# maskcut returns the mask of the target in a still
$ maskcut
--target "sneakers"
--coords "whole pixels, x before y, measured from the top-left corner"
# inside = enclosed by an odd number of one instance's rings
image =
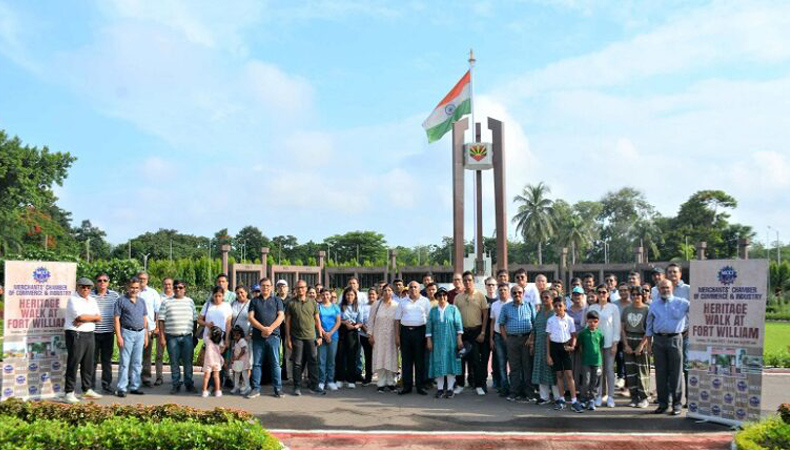
[[[461,394],[463,392],[464,388],[461,386],[456,386],[453,391],[455,395]]]
[[[231,395],[236,395],[240,393],[240,389],[238,387],[234,387],[231,391]]]
[[[571,406],[572,411],[578,413],[583,413],[584,409],[582,405],[577,401],[575,402],[573,402]]]
[[[322,396],[322,395],[326,395],[326,391],[325,391],[322,389],[315,389],[311,388],[309,389],[312,394]]]
[[[554,410],[561,411],[565,409],[566,408],[566,404],[565,400],[559,399],[555,402]]]
[[[617,378],[615,385],[617,389],[618,388],[621,389],[625,387],[625,384],[626,382],[624,378]]]
[[[214,393],[215,397],[222,397],[222,395],[223,395],[221,390],[220,389],[216,389]]]
[[[72,404],[74,404],[81,402],[80,401],[76,396],[74,392],[70,392],[65,395],[64,401],[67,403]]]
[[[318,390],[324,390],[325,386],[325,383],[322,382],[318,384]]]
[[[595,402],[592,400],[591,400],[587,402],[587,410],[591,411],[595,411],[596,409]]]
[[[356,387],[355,383],[353,383],[349,382],[348,384],[347,382],[347,388],[350,389],[355,389]]]
[[[260,396],[260,390],[258,389],[254,389],[245,395],[245,398],[250,399],[256,398]]]
[[[610,408],[615,408],[615,402],[612,396],[608,396],[610,397],[607,400],[607,407]]]
[[[209,397],[209,391],[207,390],[203,390],[201,395],[204,399],[205,398]]]
[[[630,402],[628,406],[632,408],[636,408],[637,407],[637,403],[633,401],[631,402]]]
[[[300,388],[295,388],[293,391],[293,395],[296,396],[302,396]]]
[[[273,393],[273,397],[276,398],[281,398],[283,397],[283,393],[278,389],[274,389]]]
[[[506,400],[511,402],[515,402],[516,401],[516,397],[514,395],[511,395],[507,396]]]
[[[477,387],[476,390],[477,395],[481,396],[485,396],[486,394],[482,387]]]
[[[88,389],[83,395],[84,398],[93,399],[99,399],[103,397],[103,396],[99,394],[92,389]]]
[[[538,397],[538,398],[536,401],[536,405],[539,406],[541,406],[550,403],[549,400]]]
[[[381,394],[382,393],[386,393],[386,388],[382,386],[377,388],[377,392]],[[331,387],[330,388],[331,390]]]
[[[644,399],[637,404],[637,408],[643,409],[648,408],[649,404],[648,400],[646,399]]]
[[[251,392],[253,390],[249,387],[246,387],[240,390],[240,395],[245,396]]]
[[[330,391],[336,391],[338,390],[338,386],[335,382],[331,382],[327,384]]]
[[[600,407],[602,404],[602,400],[601,396],[596,396],[594,401],[594,405],[597,407]]]

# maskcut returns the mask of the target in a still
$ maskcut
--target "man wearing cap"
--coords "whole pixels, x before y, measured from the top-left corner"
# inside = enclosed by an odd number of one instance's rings
[[[261,297],[261,286],[258,284],[256,284],[252,286],[251,291],[251,300],[256,298]]]
[[[80,370],[82,392],[84,398],[95,399],[103,397],[91,388],[94,375],[94,332],[96,323],[101,321],[101,313],[95,299],[90,294],[94,284],[89,278],[80,278],[77,282],[77,292],[68,299],[64,325],[67,351],[67,364],[65,378],[65,402],[70,403],[78,403],[79,401],[74,392],[76,381],[76,376],[78,365]]]
[[[660,282],[665,279],[665,270],[661,267],[657,266],[652,269],[651,274],[653,282],[653,286],[651,289],[650,302],[654,301],[660,297],[659,286]]]
[[[672,409],[671,415],[681,415],[682,379],[683,356],[682,351],[683,339],[681,334],[686,325],[686,319],[689,309],[689,301],[673,296],[673,284],[668,280],[661,280],[658,286],[660,294],[658,298],[650,304],[646,322],[646,336],[648,336],[648,346],[652,346],[652,352],[654,356],[657,390],[659,406],[653,413],[660,414],[667,412],[671,402]]]
[[[102,272],[96,278],[96,287],[92,294],[99,308],[102,320],[96,324],[94,335],[95,344],[94,361],[94,375],[92,383],[92,389],[96,390],[96,367],[99,361],[101,362],[102,375],[101,379],[102,391],[105,393],[112,393],[111,385],[112,383],[112,359],[115,342],[114,325],[114,321],[113,314],[115,303],[119,297],[118,293],[108,288],[109,284],[109,274]]]

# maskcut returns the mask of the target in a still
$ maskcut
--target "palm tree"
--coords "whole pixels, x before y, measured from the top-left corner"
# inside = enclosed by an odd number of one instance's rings
[[[559,243],[563,246],[571,249],[571,264],[576,264],[576,255],[582,253],[595,239],[593,231],[590,222],[585,220],[574,212],[567,220],[559,232]]]
[[[658,247],[659,244],[663,244],[664,240],[662,235],[662,231],[653,219],[649,218],[641,218],[631,228],[629,233],[634,241],[645,249],[645,263],[649,263],[649,256],[651,249],[654,259],[658,258],[660,254]]]
[[[542,182],[537,185],[533,185],[529,184],[524,187],[522,194],[514,197],[514,202],[519,205],[517,213],[512,220],[516,225],[516,231],[522,235],[526,243],[529,235],[536,240],[538,245],[538,263],[542,265],[542,244],[555,233],[555,224],[553,212],[553,201],[544,196],[550,192],[550,188]]]

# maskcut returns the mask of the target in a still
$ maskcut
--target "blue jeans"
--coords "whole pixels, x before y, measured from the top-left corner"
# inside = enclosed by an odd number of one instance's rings
[[[138,331],[134,331],[121,328],[121,334],[124,344],[120,349],[119,371],[118,375],[117,390],[126,393],[129,382],[129,370],[131,365],[131,381],[130,390],[138,390],[141,382],[142,362],[145,339],[145,330]]]
[[[329,383],[335,381],[335,365],[339,339],[337,337],[333,337],[331,343],[327,344],[324,340],[318,349],[319,365],[319,376],[318,383]]]
[[[280,355],[280,337],[275,335],[271,335],[265,339],[252,339],[253,349],[253,364],[251,382],[250,384],[252,389],[260,389],[260,383],[262,371],[262,365],[265,358],[272,374],[272,384],[274,389],[278,391],[282,390],[281,367],[279,359]]]
[[[498,371],[497,375],[500,391],[509,392],[509,383],[507,369],[507,364],[508,360],[507,355],[507,345],[506,340],[498,333],[494,334],[495,356],[497,361]]]
[[[183,358],[184,376],[184,384],[188,387],[194,387],[192,363],[194,352],[192,334],[179,336],[171,335],[166,335],[166,343],[170,359],[172,386],[177,387],[181,386],[181,373],[179,364]]]

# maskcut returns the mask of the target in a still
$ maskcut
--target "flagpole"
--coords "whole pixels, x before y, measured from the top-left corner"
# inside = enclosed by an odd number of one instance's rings
[[[476,127],[474,105],[474,75],[473,70],[476,61],[474,57],[473,49],[470,49],[468,63],[469,61],[470,85],[470,101],[471,135],[471,142],[476,143]],[[478,225],[477,220],[477,177],[473,175],[473,191],[472,195],[473,199],[473,249],[475,265],[473,273],[477,273],[476,259],[478,252],[478,245],[480,245],[477,239],[477,229]],[[463,158],[467,158],[465,154]]]

